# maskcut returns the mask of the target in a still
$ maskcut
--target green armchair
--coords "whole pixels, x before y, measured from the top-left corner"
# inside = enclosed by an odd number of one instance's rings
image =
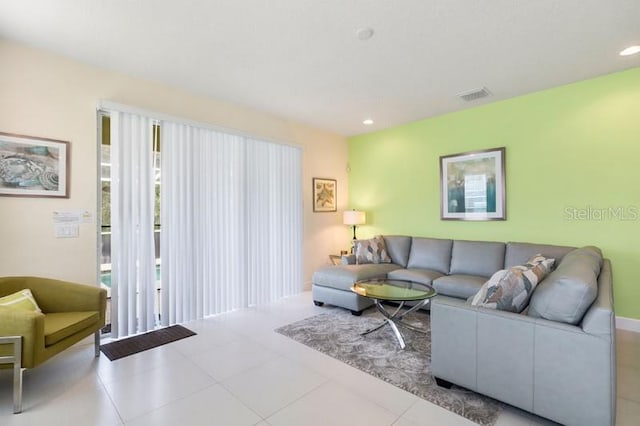
[[[26,311],[0,305],[0,368],[14,368],[14,413],[22,412],[22,371],[26,368],[33,368],[93,333],[95,337],[95,357],[99,356],[100,330],[105,324],[106,304],[106,290],[97,287],[38,277],[1,277],[0,282],[0,298],[25,289],[30,289],[42,312]]]

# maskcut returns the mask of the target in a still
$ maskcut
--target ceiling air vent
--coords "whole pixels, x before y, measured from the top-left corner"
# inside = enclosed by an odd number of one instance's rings
[[[484,87],[479,88],[463,92],[457,94],[457,96],[467,102],[472,101],[489,96],[490,92]]]

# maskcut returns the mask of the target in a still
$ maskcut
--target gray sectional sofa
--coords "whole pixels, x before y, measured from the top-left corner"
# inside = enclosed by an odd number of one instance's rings
[[[431,302],[431,367],[433,375],[443,384],[449,382],[467,388],[560,423],[570,425],[615,425],[616,395],[615,317],[614,313],[611,264],[596,247],[577,248],[542,244],[469,241],[403,236],[383,236],[392,263],[354,264],[354,256],[343,257],[343,265],[321,267],[313,276],[313,298],[316,305],[329,304],[349,309],[356,315],[373,303],[349,290],[354,281],[378,277],[410,280],[432,285],[439,293]],[[527,309],[520,314],[471,305],[471,299],[495,271],[522,264],[535,254],[556,259],[554,270],[539,283],[532,295]]]

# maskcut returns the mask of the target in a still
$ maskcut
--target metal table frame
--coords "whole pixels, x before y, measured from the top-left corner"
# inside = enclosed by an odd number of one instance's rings
[[[406,315],[415,311],[425,306],[430,302],[430,298],[426,298],[418,301],[415,305],[403,312],[401,311],[407,301],[401,301],[393,313],[389,313],[385,308],[379,299],[372,298],[377,309],[384,317],[384,322],[377,326],[367,330],[360,335],[364,336],[378,330],[387,325],[392,329],[402,349],[404,349],[406,345],[403,337],[398,327],[399,326],[424,334],[426,334],[426,330],[413,326],[404,322],[403,319]]]

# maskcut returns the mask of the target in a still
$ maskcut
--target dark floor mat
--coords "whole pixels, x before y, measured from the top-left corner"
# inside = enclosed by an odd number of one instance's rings
[[[180,325],[176,325],[157,330],[132,337],[117,341],[105,344],[100,346],[100,350],[112,361],[137,353],[153,348],[191,336],[196,335],[196,333]]]

